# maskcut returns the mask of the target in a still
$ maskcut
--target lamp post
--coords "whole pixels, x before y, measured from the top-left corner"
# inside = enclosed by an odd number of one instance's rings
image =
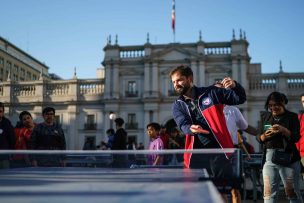
[[[109,114],[110,124],[110,128],[113,128],[113,122],[116,118],[116,114],[114,112],[110,111]]]

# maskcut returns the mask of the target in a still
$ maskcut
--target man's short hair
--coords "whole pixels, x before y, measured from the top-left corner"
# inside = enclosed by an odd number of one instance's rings
[[[45,107],[42,112],[43,116],[44,115],[49,112],[51,112],[52,111],[55,115],[55,109],[51,107]]]
[[[150,127],[151,127],[155,129],[155,131],[160,131],[161,127],[160,124],[153,122],[151,124],[150,122],[147,126],[147,130],[149,126]]]
[[[191,68],[188,66],[181,65],[179,66],[178,66],[172,70],[171,71],[169,75],[170,77],[171,78],[173,74],[178,73],[179,73],[183,76],[190,77],[188,76],[193,76],[193,72]]]
[[[122,126],[124,124],[124,120],[121,118],[117,118],[113,121],[119,126]]]

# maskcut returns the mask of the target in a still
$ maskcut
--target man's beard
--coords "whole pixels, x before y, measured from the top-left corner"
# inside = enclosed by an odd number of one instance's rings
[[[181,95],[181,96],[186,94],[190,88],[190,85],[186,84],[187,85],[181,86],[180,85],[179,89],[175,89],[175,92],[180,95]]]

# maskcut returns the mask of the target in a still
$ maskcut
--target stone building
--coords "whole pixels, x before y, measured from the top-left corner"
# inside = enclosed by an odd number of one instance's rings
[[[261,73],[261,64],[250,63],[250,57],[248,53],[249,44],[244,33],[240,33],[238,40],[233,33],[232,41],[223,42],[204,42],[200,35],[197,42],[193,43],[150,44],[148,35],[146,44],[131,46],[119,46],[117,37],[113,45],[110,40],[104,48],[105,56],[103,62],[104,69],[98,69],[99,74],[105,77],[91,80],[78,79],[75,74],[72,80],[51,80],[41,77],[40,80],[27,82],[8,80],[0,83],[0,100],[6,104],[6,114],[13,122],[17,121],[19,113],[23,110],[29,110],[37,121],[41,120],[41,112],[43,107],[51,105],[56,108],[57,120],[61,123],[66,134],[69,149],[81,149],[86,137],[93,137],[98,145],[101,140],[106,140],[105,132],[109,128],[115,126],[110,118],[121,117],[126,121],[125,127],[128,133],[129,139],[135,139],[138,143],[143,142],[147,146],[149,140],[146,134],[146,125],[151,122],[158,122],[169,127],[173,125],[171,111],[172,104],[176,97],[174,93],[172,84],[168,75],[171,69],[178,65],[187,65],[192,68],[195,76],[193,81],[199,86],[210,85],[226,76],[230,76],[242,84],[246,90],[247,96],[247,102],[239,107],[250,124],[258,128],[260,112],[264,110],[264,103],[267,95],[273,91],[280,91],[285,93],[289,99],[288,108],[292,111],[297,112],[302,109],[299,97],[304,88],[304,73],[290,73],[284,72],[281,64],[278,73],[266,74]],[[248,136],[248,140],[258,149],[258,145],[253,136]]]
[[[43,76],[49,78],[48,71],[49,67],[39,61],[14,45],[4,38],[0,37],[0,81],[14,80],[15,81],[27,81],[38,80],[43,73]]]

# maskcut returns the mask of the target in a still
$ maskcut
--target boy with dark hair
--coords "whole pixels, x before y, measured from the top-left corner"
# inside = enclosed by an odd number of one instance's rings
[[[164,149],[164,145],[159,135],[159,134],[161,127],[158,123],[152,122],[147,125],[147,133],[150,138],[149,150],[160,150]],[[148,164],[151,165],[155,166],[158,165],[162,165],[163,163],[163,158],[161,155],[151,154],[148,158]]]

